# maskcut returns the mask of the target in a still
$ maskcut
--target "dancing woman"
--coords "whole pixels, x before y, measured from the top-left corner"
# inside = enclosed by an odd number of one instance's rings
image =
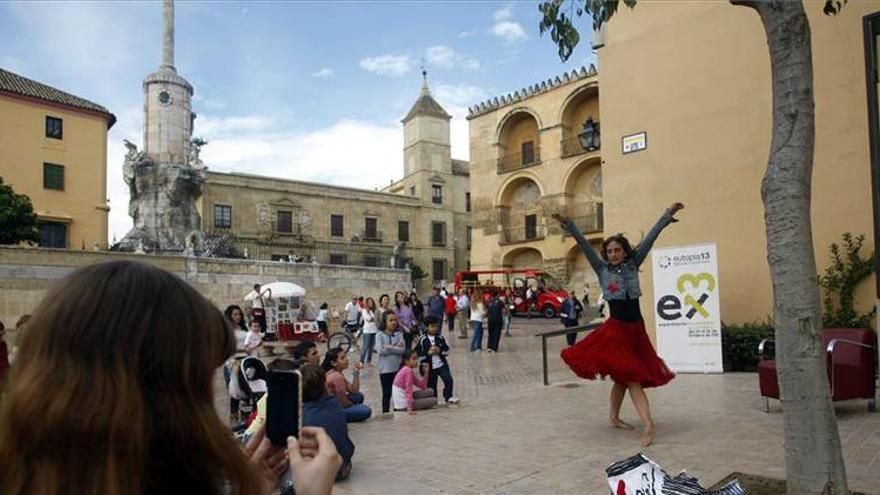
[[[656,353],[647,335],[639,304],[641,293],[638,274],[641,265],[661,231],[670,223],[678,221],[673,216],[685,206],[677,201],[668,208],[639,245],[633,248],[624,235],[618,234],[603,240],[601,258],[570,219],[558,214],[552,215],[575,240],[598,276],[604,298],[610,307],[610,318],[580,342],[563,350],[560,356],[579,377],[594,380],[597,375],[610,376],[614,382],[610,395],[610,426],[623,429],[634,428],[620,419],[619,414],[625,394],[628,390],[643,426],[641,446],[649,446],[653,441],[655,429],[645,388],[662,386],[675,377]]]

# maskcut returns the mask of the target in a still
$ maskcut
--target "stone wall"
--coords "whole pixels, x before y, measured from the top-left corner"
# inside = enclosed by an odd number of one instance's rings
[[[295,264],[245,260],[187,258],[182,256],[140,255],[128,253],[76,251],[7,247],[0,247],[0,319],[11,328],[20,315],[32,312],[48,287],[76,269],[87,265],[125,259],[149,263],[174,273],[188,282],[219,307],[224,307],[229,304],[243,304],[243,297],[255,283],[267,283],[280,280],[297,283],[308,291],[307,298],[318,304],[328,302],[332,309],[340,309],[354,295],[372,296],[378,298],[379,294],[410,290],[410,275],[408,270],[329,265]]]

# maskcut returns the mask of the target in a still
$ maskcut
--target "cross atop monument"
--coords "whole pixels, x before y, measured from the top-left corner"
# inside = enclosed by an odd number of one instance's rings
[[[173,0],[164,0],[163,11],[163,38],[162,63],[161,68],[170,70],[176,72],[174,65],[174,5]]]

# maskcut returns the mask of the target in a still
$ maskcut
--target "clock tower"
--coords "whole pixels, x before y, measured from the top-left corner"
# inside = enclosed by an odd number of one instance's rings
[[[193,94],[193,88],[189,82],[178,74],[174,65],[174,7],[173,0],[164,0],[163,15],[162,63],[159,70],[148,75],[143,81],[144,101],[144,149],[148,156],[158,163],[172,163],[185,164],[191,150],[189,150],[195,116],[192,110],[191,102]]]

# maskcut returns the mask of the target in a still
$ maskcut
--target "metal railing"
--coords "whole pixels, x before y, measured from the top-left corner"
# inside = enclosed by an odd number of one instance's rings
[[[568,215],[576,225],[580,227],[582,233],[586,234],[602,232],[604,229],[604,209],[603,202],[587,202],[567,206],[567,213]]]
[[[332,264],[340,264],[352,266],[375,266],[386,268],[391,267],[392,247],[349,242],[322,241],[300,237],[281,236],[277,237],[254,237],[234,236],[224,229],[215,231],[206,232],[206,243],[213,247],[212,252],[214,257],[236,258],[268,261],[280,259],[285,262]]]
[[[500,174],[526,168],[539,164],[541,160],[539,149],[535,149],[533,153],[526,155],[518,152],[516,153],[505,153],[498,158],[497,167],[497,173]]]
[[[594,150],[588,150],[584,148],[580,140],[579,136],[575,135],[574,136],[561,140],[560,144],[561,148],[561,157],[568,157],[600,150],[602,144]]]
[[[572,333],[578,334],[576,333],[591,331],[601,325],[601,323],[594,323],[585,325],[546,332],[535,333],[535,336],[542,338],[542,354],[543,376],[543,384],[546,386],[550,385],[549,378],[548,361],[547,338],[552,337],[566,335]]]
[[[506,244],[529,242],[543,239],[546,235],[546,228],[541,225],[530,226],[522,225],[521,226],[509,227],[504,228],[501,233],[501,243]]]

